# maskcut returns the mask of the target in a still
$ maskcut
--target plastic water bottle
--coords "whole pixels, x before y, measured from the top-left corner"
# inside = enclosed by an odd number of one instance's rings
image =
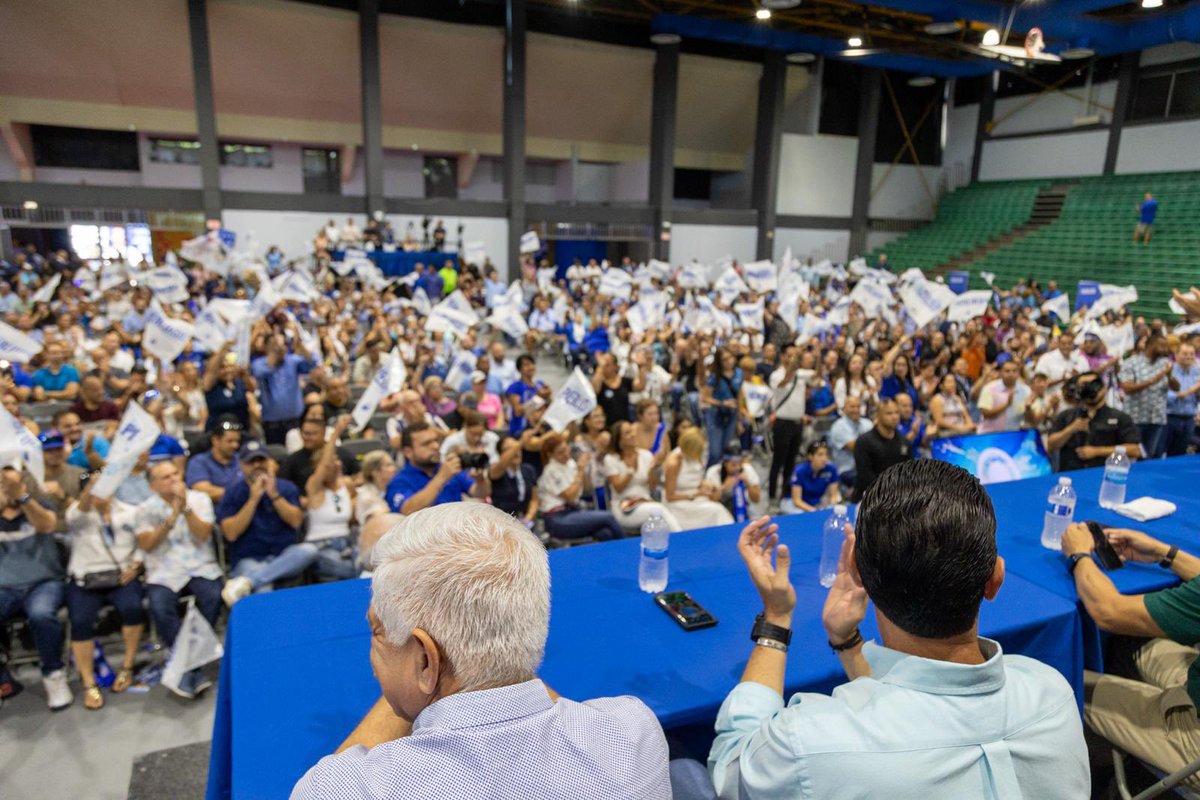
[[[113,684],[116,676],[106,659],[103,649],[97,638],[94,643],[93,669],[95,682],[98,687],[107,688]]]
[[[670,530],[660,514],[652,514],[641,527],[641,545],[638,575],[639,588],[643,591],[652,594],[665,591],[668,580],[668,559]]]
[[[1126,448],[1118,445],[1106,461],[1104,473],[1099,496],[1099,505],[1103,508],[1110,509],[1120,505],[1125,501],[1127,481],[1131,467],[1131,463],[1126,454]]]
[[[1076,493],[1071,484],[1071,478],[1062,477],[1048,495],[1043,528],[1040,542],[1046,548],[1057,551],[1061,549],[1062,538],[1065,530],[1072,522],[1077,498]]]
[[[819,582],[823,587],[828,588],[832,586],[837,576],[838,565],[845,536],[845,527],[849,522],[847,505],[838,504],[824,524],[821,556],[819,568]]]

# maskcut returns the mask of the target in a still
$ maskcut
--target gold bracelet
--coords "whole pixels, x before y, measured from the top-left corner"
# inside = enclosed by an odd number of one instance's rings
[[[763,637],[761,637],[756,640],[756,645],[773,649],[786,653],[788,652],[788,645],[778,641]]]

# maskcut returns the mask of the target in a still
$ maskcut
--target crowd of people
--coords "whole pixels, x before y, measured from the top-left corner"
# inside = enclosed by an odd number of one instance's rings
[[[92,669],[93,638],[102,607],[115,607],[125,648],[111,691],[128,690],[147,621],[168,648],[178,633],[186,597],[209,623],[246,595],[315,580],[341,580],[373,570],[375,543],[400,520],[449,502],[490,504],[547,544],[623,538],[657,518],[673,531],[750,521],[756,512],[801,513],[867,497],[894,465],[927,459],[938,438],[1034,428],[1060,471],[1098,466],[1119,446],[1134,458],[1174,457],[1196,448],[1200,291],[1176,292],[1183,325],[1131,316],[1127,289],[1107,286],[1094,305],[1072,309],[1054,281],[989,289],[968,311],[940,281],[878,265],[720,260],[714,266],[577,262],[562,269],[524,257],[511,284],[489,263],[446,262],[387,277],[355,246],[387,237],[378,224],[370,237],[350,224],[318,231],[312,254],[287,261],[280,252],[226,249],[215,234],[192,240],[163,267],[81,263],[65,250],[42,256],[31,246],[0,265],[4,461],[0,480],[0,621],[23,615],[33,636],[51,709],[71,705],[59,609],[69,610],[70,649],[89,710],[105,704]],[[211,681],[195,668],[173,690],[195,698]],[[564,389],[540,377],[550,363],[572,375]],[[0,700],[21,688],[8,671],[0,675]],[[128,424],[155,430],[135,451]]]

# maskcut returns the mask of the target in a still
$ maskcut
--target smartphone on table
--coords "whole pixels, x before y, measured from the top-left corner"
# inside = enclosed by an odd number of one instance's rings
[[[686,591],[668,591],[654,595],[654,602],[676,621],[685,631],[689,631],[712,627],[717,624],[717,620],[713,615],[694,600]]]

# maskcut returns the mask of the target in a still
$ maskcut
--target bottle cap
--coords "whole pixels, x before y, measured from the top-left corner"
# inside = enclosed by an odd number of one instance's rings
[[[842,504],[836,504],[835,507],[835,513],[839,515],[846,515],[848,510],[846,505]]]
[[[1059,484],[1065,486],[1071,486],[1072,482],[1071,478],[1067,477],[1059,477]]]
[[[1114,452],[1122,454],[1126,454],[1126,449],[1124,445],[1119,445],[1114,448]]]

